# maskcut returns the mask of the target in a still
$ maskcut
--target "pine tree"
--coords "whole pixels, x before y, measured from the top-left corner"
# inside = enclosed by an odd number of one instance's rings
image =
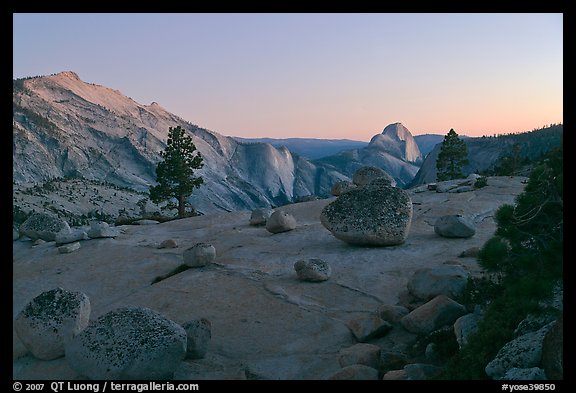
[[[437,180],[440,181],[450,180],[465,177],[462,173],[462,167],[469,163],[467,149],[465,142],[459,138],[457,133],[452,128],[450,130],[443,140],[436,164],[437,170]]]
[[[158,163],[156,170],[156,175],[158,184],[150,189],[149,193],[151,201],[156,203],[173,198],[178,199],[178,217],[182,219],[185,215],[186,198],[192,194],[193,189],[200,186],[203,182],[203,177],[194,177],[194,170],[199,169],[203,167],[203,158],[196,148],[190,136],[186,135],[185,130],[178,126],[175,128],[170,127],[166,149],[160,153],[163,160]]]

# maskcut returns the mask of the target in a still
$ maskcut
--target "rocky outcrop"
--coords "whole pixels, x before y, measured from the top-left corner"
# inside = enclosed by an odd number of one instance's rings
[[[198,243],[193,246],[189,248],[184,251],[183,256],[184,264],[190,267],[202,267],[214,261],[216,257],[216,252],[215,248],[211,244],[203,243]]]
[[[487,375],[493,379],[498,379],[504,376],[511,368],[530,368],[539,366],[541,361],[543,341],[546,334],[552,326],[552,322],[535,332],[530,332],[516,338],[505,345],[499,351],[494,359],[486,366],[485,371]]]
[[[331,274],[331,269],[330,265],[326,262],[320,259],[316,258],[312,258],[307,260],[299,260],[294,264],[294,268],[296,272],[299,279],[303,281],[307,281],[316,282],[325,281],[329,279]]]
[[[95,380],[128,379],[146,380],[157,379],[171,379],[178,365],[185,358],[187,341],[186,331],[179,325],[160,314],[150,309],[142,307],[126,307],[111,311],[103,315],[66,343],[65,351],[68,364],[81,375]]]
[[[403,243],[408,235],[413,211],[411,199],[407,192],[395,187],[380,185],[372,185],[352,190],[343,194],[324,208],[321,213],[320,218],[322,225],[327,229],[337,238],[348,243],[358,245],[383,246],[391,246]]]
[[[84,293],[67,291],[61,288],[57,288],[42,293],[29,302],[26,306],[17,316],[14,323],[15,332],[28,350],[37,358],[43,360],[49,360],[64,356],[65,352],[64,345],[66,340],[82,331],[88,324],[91,310],[89,298]]]
[[[66,221],[55,216],[45,213],[32,213],[21,225],[19,229],[20,234],[31,238],[32,240],[41,239],[45,241],[54,241],[57,234],[71,231],[70,228]]]
[[[270,216],[266,223],[266,230],[274,234],[290,231],[295,229],[297,225],[296,218],[295,220],[294,216],[282,210],[277,210]]]
[[[461,215],[446,215],[438,218],[434,225],[434,230],[437,235],[450,238],[467,238],[473,236],[476,231],[474,223],[467,218]]]

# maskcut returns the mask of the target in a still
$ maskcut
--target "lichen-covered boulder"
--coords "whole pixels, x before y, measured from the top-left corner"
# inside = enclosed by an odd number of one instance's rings
[[[27,349],[37,358],[43,360],[51,360],[64,356],[65,350],[64,341],[81,331],[88,325],[91,310],[89,298],[84,293],[67,291],[61,288],[56,288],[42,293],[29,302],[17,316],[14,323],[15,332]]]
[[[177,367],[184,358],[186,353],[187,337],[183,327],[160,314],[150,309],[142,307],[126,307],[111,311],[101,316],[80,333],[67,342],[65,347],[66,359],[70,367],[80,374],[91,379],[120,380],[130,379],[141,380],[166,379],[172,378]]]
[[[21,225],[19,229],[20,234],[27,236],[33,240],[40,239],[47,241],[54,241],[58,233],[70,232],[70,227],[66,221],[58,217],[45,213],[32,213]]]
[[[349,191],[341,195],[322,210],[320,217],[322,225],[327,229],[337,238],[350,244],[374,246],[389,246],[401,244],[406,240],[409,232],[413,211],[412,202],[407,192],[398,188],[377,183]]]
[[[310,259],[297,261],[294,265],[295,270],[299,279],[303,281],[307,281],[316,282],[325,281],[329,279],[331,274],[331,269],[330,265],[326,262],[320,259],[316,258],[312,258]]]

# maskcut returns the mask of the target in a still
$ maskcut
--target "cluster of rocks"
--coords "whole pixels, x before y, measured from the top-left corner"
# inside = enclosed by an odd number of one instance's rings
[[[482,177],[478,174],[472,173],[464,179],[459,179],[451,180],[435,183],[429,183],[412,189],[413,192],[418,193],[428,191],[432,191],[440,193],[458,193],[474,191],[475,187],[476,181]]]
[[[32,240],[34,245],[38,245],[47,242],[54,242],[60,253],[70,253],[80,248],[80,241],[101,238],[113,238],[120,235],[119,228],[102,221],[92,221],[89,228],[83,227],[70,227],[68,223],[63,219],[46,213],[32,213],[20,226],[17,232],[16,230],[13,237],[15,241],[22,236],[26,236]]]
[[[89,321],[91,311],[88,296],[80,292],[71,292],[58,287],[39,295],[30,301],[17,316],[14,325],[16,333],[22,342],[34,357],[43,360],[51,360],[65,356],[68,365],[80,375],[92,379],[170,379],[181,362],[186,359],[199,359],[205,357],[211,337],[211,324],[207,319],[192,320],[180,325],[153,310],[143,307],[123,307],[110,311],[93,321]]]

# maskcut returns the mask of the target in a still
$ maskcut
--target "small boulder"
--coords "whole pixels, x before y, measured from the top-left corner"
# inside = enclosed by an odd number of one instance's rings
[[[70,231],[70,227],[66,221],[58,217],[45,213],[32,213],[21,225],[19,229],[19,233],[32,239],[32,240],[41,239],[48,242],[50,241],[54,241],[58,233],[64,231]]]
[[[182,325],[182,326],[186,332],[187,338],[186,358],[191,359],[199,359],[204,358],[211,339],[211,322],[203,317],[202,319],[189,321]]]
[[[531,368],[513,368],[507,371],[506,373],[500,380],[547,380],[544,370],[538,367],[533,367]]]
[[[373,368],[378,369],[380,361],[381,348],[376,345],[364,343],[358,343],[354,345],[340,350],[338,360],[341,367],[349,366],[355,364],[362,364]]]
[[[451,324],[462,315],[466,314],[466,308],[462,305],[451,299],[445,295],[439,295],[423,305],[415,309],[401,319],[401,323],[404,328],[412,333],[421,334],[428,334],[447,324]]]
[[[477,325],[481,318],[481,316],[475,313],[471,313],[460,317],[455,322],[453,326],[455,335],[460,349],[467,344],[469,336],[474,333],[477,329]]]
[[[211,244],[203,243],[198,243],[193,246],[185,250],[183,254],[184,264],[190,267],[202,267],[214,261],[216,256],[216,252],[215,248]]]
[[[339,370],[327,379],[332,380],[378,380],[378,370],[374,369],[374,368],[359,364],[355,364],[343,368]]]
[[[178,246],[177,242],[173,239],[165,239],[167,240],[163,240],[158,247],[159,249],[168,248],[177,248]]]
[[[275,234],[293,230],[297,227],[296,218],[295,220],[294,216],[282,210],[277,210],[270,216],[266,223],[266,229],[267,231]]]
[[[262,226],[266,225],[267,221],[270,217],[272,215],[273,211],[272,209],[264,208],[260,208],[252,211],[250,219],[249,224],[253,226]]]
[[[434,225],[434,230],[437,235],[449,238],[469,238],[475,234],[475,226],[473,222],[461,215],[446,215],[438,218]]]
[[[312,258],[310,259],[297,261],[294,265],[295,270],[298,278],[303,281],[307,281],[316,282],[325,281],[329,279],[331,274],[331,269],[330,265],[326,262],[320,259],[316,258]]]
[[[14,323],[15,332],[27,349],[37,358],[43,360],[50,360],[65,356],[65,341],[74,335],[79,333],[88,326],[91,309],[89,299],[84,293],[67,291],[61,288],[56,288],[42,293],[29,302],[17,316]]]
[[[409,310],[405,307],[398,305],[390,305],[384,304],[377,307],[376,314],[380,316],[380,318],[392,324],[399,323],[402,317],[403,317],[409,313]]]
[[[63,245],[59,247],[58,248],[59,253],[63,254],[66,253],[70,253],[79,249],[81,246],[79,242],[76,242],[72,243],[68,243]]]
[[[68,229],[69,230],[64,229],[56,234],[55,239],[56,245],[60,245],[64,244],[77,242],[81,240],[85,240],[89,239],[88,235],[84,229],[78,228]]]
[[[467,285],[467,281],[470,273],[463,267],[459,265],[441,265],[429,268],[423,268],[416,270],[409,280],[407,284],[408,291],[418,299],[427,300],[439,295],[443,294],[451,297],[455,297],[463,293]]]
[[[118,228],[114,227],[110,227],[107,222],[99,221],[92,221],[90,224],[90,228],[87,233],[89,237],[93,239],[96,238],[107,238],[119,236],[120,232]]]
[[[110,311],[100,317],[80,333],[76,335],[67,342],[65,347],[66,359],[70,367],[81,375],[97,380],[118,380],[133,379],[138,380],[171,379],[176,369],[185,356],[187,340],[186,332],[183,327],[152,310],[142,307],[125,307]]]
[[[379,316],[372,314],[355,319],[348,322],[348,326],[351,331],[358,342],[367,342],[373,338],[383,336],[392,328],[391,324],[383,320]]]

